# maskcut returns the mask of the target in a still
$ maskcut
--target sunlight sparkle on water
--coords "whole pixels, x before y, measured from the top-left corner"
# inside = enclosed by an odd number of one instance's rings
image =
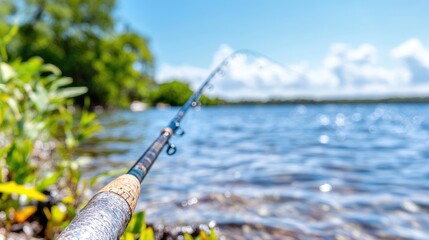
[[[188,223],[197,226],[216,220],[219,229],[233,228],[222,223],[235,222],[233,230],[243,234],[246,227],[248,236],[264,236],[268,239],[275,239],[277,235],[293,234],[304,239],[335,239],[338,235],[346,239],[429,239],[427,202],[423,196],[428,185],[429,167],[427,163],[429,131],[429,104],[411,104],[325,105],[321,104],[301,107],[291,105],[210,107],[186,119],[188,128],[187,136],[181,139],[182,147],[170,161],[159,160],[148,182],[154,190],[144,188],[141,200],[147,210],[147,221],[156,223],[162,219],[165,224],[178,225]],[[88,178],[98,174],[102,169],[96,170],[100,162],[109,167],[105,170],[115,169],[120,161],[123,165],[130,160],[130,153],[135,156],[140,155],[141,145],[149,145],[152,140],[150,136],[159,134],[159,128],[165,125],[162,121],[153,121],[176,114],[176,108],[162,110],[152,109],[139,113],[106,113],[102,122],[112,127],[104,134],[105,141],[97,142],[100,154],[95,161],[83,169]],[[105,152],[122,149],[131,151],[120,154],[113,153],[106,158]],[[299,229],[290,226],[305,226],[306,234]],[[122,138],[138,140],[124,142]],[[120,137],[116,143],[109,140]],[[0,213],[0,221],[6,217]]]
[[[330,137],[326,135],[322,135],[319,137],[319,141],[321,144],[325,144],[329,143],[330,138],[328,138]]]
[[[344,114],[340,113],[339,112],[336,116],[335,123],[338,127],[341,127],[345,125],[345,118]]]
[[[319,116],[319,121],[321,125],[325,126],[329,125],[330,121],[329,117],[327,115],[323,114]]]
[[[319,190],[322,192],[330,192],[332,190],[332,186],[330,184],[324,183],[326,184],[323,184],[319,186]]]

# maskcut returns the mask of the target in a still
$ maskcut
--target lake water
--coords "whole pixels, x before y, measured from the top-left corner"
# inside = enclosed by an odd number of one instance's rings
[[[228,239],[429,239],[429,104],[372,104],[368,105],[297,105],[204,107],[199,111],[190,110],[182,125],[186,133],[183,137],[173,137],[172,141],[179,149],[173,157],[162,153],[143,183],[138,210],[146,210],[148,222],[159,224],[182,225],[215,223],[221,233]],[[130,167],[176,113],[177,107],[161,110],[153,109],[142,112],[117,111],[101,114],[101,120],[106,130],[82,152],[92,152],[96,159],[84,168],[85,176],[89,177],[108,170]]]

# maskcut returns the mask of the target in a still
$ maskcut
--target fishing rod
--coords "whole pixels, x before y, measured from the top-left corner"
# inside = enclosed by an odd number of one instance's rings
[[[190,108],[194,108],[200,105],[198,101],[205,89],[209,87],[210,81],[218,75],[223,75],[226,67],[233,58],[240,54],[250,54],[250,50],[239,50],[226,57],[209,75],[200,87],[195,91],[170,122],[167,127],[163,129],[158,137],[135,163],[126,174],[121,175],[109,183],[93,196],[87,204],[60,235],[58,239],[119,239],[125,230],[135,209],[140,193],[141,184],[144,179],[163,148],[167,145],[167,155],[173,155],[176,151],[176,147],[168,141],[175,135],[182,136],[185,132],[180,126],[182,119]]]

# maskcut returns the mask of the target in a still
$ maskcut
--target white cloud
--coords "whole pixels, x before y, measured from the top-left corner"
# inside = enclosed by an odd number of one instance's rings
[[[420,62],[426,67],[429,68],[429,49],[426,49],[423,45],[420,40],[416,39],[411,39],[403,43],[396,48],[392,50],[392,55],[397,58],[402,59],[410,58],[414,58]]]
[[[403,69],[388,69],[378,65],[377,58],[377,51],[375,47],[369,44],[364,44],[354,49],[342,44],[334,44],[324,61],[324,65],[325,69],[332,73],[337,80],[338,87],[346,87],[359,89],[359,88],[364,86],[379,85],[381,84],[387,87],[393,87],[407,82],[409,78],[407,72]]]
[[[216,68],[222,61],[234,52],[234,49],[233,49],[229,46],[225,44],[222,44],[219,48],[217,52],[214,55],[212,63],[211,68],[212,69]]]
[[[398,59],[404,62],[406,67],[409,72],[412,82],[416,84],[427,84],[429,81],[429,50],[424,47],[420,40],[416,39],[410,39],[391,51],[393,57]]]
[[[229,99],[258,99],[304,97],[348,97],[387,96],[413,94],[424,94],[429,93],[429,52],[418,39],[411,39],[398,46],[391,51],[393,58],[403,63],[403,67],[387,68],[380,65],[378,61],[378,55],[376,47],[369,44],[363,44],[357,47],[353,48],[345,44],[333,44],[322,62],[321,67],[313,68],[304,62],[286,66],[275,63],[263,57],[257,57],[241,54],[230,61],[227,67],[223,69],[223,77],[217,76],[213,81],[214,89],[207,94],[214,96],[218,96]],[[188,81],[195,89],[209,75],[211,71],[228,56],[235,51],[227,45],[221,45],[219,49],[214,55],[210,68],[205,69],[188,66],[179,66],[163,65],[157,75],[158,81],[163,82],[174,78]]]

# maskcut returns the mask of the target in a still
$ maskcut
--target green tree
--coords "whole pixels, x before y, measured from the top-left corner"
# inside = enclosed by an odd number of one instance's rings
[[[131,100],[140,100],[148,96],[147,85],[152,82],[153,63],[154,59],[148,47],[147,39],[130,30],[126,30],[120,33],[115,30],[115,20],[113,16],[116,0],[25,0],[18,2],[10,0],[0,0],[0,34],[4,34],[13,22],[15,18],[19,19],[19,29],[18,37],[8,47],[8,52],[11,59],[19,59],[26,60],[34,56],[40,56],[48,63],[52,63],[60,68],[64,75],[74,78],[74,86],[85,86],[89,89],[86,95],[90,97],[93,104],[126,106]],[[84,95],[79,101],[83,102]]]
[[[150,97],[150,101],[152,105],[156,105],[158,103],[163,103],[168,104],[172,106],[180,106],[184,104],[187,100],[193,93],[188,83],[181,82],[177,80],[161,84],[155,89],[151,92]],[[200,99],[201,103],[207,105],[216,105],[224,102],[219,99],[212,99],[204,95]]]
[[[178,106],[183,105],[192,94],[192,90],[190,89],[189,84],[175,80],[173,81],[161,84],[151,94],[151,103],[154,105],[158,103],[163,103],[168,104],[172,106]]]

